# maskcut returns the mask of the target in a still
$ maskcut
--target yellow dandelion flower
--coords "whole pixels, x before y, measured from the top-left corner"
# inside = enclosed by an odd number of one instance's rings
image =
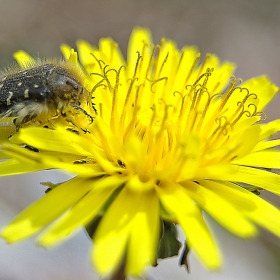
[[[153,45],[149,31],[137,27],[132,33],[128,47],[127,62],[123,57],[116,43],[111,39],[101,39],[99,49],[84,41],[78,41],[79,64],[76,59],[77,55],[69,46],[62,45],[63,56],[88,74],[82,83],[92,95],[90,100],[81,105],[84,111],[74,112],[71,120],[61,117],[49,121],[51,125],[44,123],[31,123],[10,138],[10,143],[3,144],[2,158],[11,157],[0,163],[1,176],[54,168],[67,170],[77,175],[73,179],[52,187],[51,191],[21,213],[2,231],[2,237],[11,242],[22,240],[44,229],[38,241],[44,246],[51,246],[61,241],[81,227],[86,227],[98,220],[93,237],[94,246],[92,256],[94,266],[101,275],[113,275],[124,262],[126,275],[141,275],[147,266],[156,264],[158,247],[163,221],[180,225],[185,234],[187,245],[208,268],[215,269],[220,266],[221,258],[214,239],[204,219],[202,209],[231,233],[243,238],[255,236],[257,232],[256,225],[263,227],[280,237],[280,211],[253,193],[263,189],[280,195],[280,176],[270,170],[280,168],[280,151],[274,148],[280,144],[280,139],[270,139],[280,128],[280,119],[266,124],[258,123],[264,117],[263,108],[272,100],[278,89],[264,76],[243,82],[231,75],[235,66],[228,62],[220,63],[216,55],[207,55],[203,62],[199,64],[200,55],[195,47],[186,47],[179,51],[173,41],[163,39],[159,45]],[[20,52],[19,63],[30,58]],[[85,112],[95,117],[92,123]]]

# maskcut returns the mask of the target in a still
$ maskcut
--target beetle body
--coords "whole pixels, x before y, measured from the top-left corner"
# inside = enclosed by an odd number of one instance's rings
[[[18,126],[31,120],[43,118],[47,119],[59,114],[63,114],[68,106],[79,107],[85,93],[89,93],[82,85],[80,81],[81,77],[80,73],[74,66],[62,61],[58,62],[52,61],[50,62],[40,63],[26,69],[18,71],[10,71],[6,74],[0,77],[0,117],[15,117],[14,125]]]

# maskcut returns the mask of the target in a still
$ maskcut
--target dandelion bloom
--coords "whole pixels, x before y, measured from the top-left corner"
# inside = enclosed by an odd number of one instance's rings
[[[199,64],[200,55],[196,47],[186,47],[179,51],[173,41],[163,39],[159,45],[153,45],[149,30],[136,28],[132,33],[128,47],[127,62],[123,57],[116,43],[111,39],[101,39],[99,49],[84,41],[78,41],[77,46],[79,57],[78,63],[77,53],[68,46],[62,45],[62,51],[67,61],[84,70],[83,84],[93,96],[81,105],[84,111],[75,111],[45,122],[31,122],[14,134],[3,147],[5,161],[0,163],[0,175],[17,174],[46,169],[65,169],[76,175],[73,179],[53,187],[51,191],[21,213],[2,231],[2,236],[9,242],[19,241],[45,229],[39,236],[39,243],[45,246],[53,246],[81,227],[85,227],[97,220],[99,221],[93,236],[94,247],[91,255],[94,265],[100,275],[113,275],[125,261],[125,275],[141,275],[147,266],[156,264],[158,247],[163,221],[178,224],[185,233],[187,245],[208,268],[215,269],[220,266],[221,260],[218,249],[203,216],[203,210],[230,232],[242,238],[252,237],[257,234],[256,226],[260,226],[280,237],[280,211],[253,193],[263,189],[280,195],[280,176],[270,170],[280,168],[280,151],[274,148],[280,144],[280,139],[272,140],[272,136],[280,129],[280,119],[260,125],[265,106],[272,100],[278,89],[264,76],[243,82],[231,75],[235,67],[229,62],[220,63],[216,55],[209,55]],[[20,51],[16,56],[20,66],[32,59],[26,53]],[[94,117],[93,123],[88,114]]]

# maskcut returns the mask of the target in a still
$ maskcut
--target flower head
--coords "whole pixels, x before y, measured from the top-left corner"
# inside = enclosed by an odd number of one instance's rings
[[[98,272],[103,275],[113,274],[125,259],[127,275],[140,275],[148,265],[156,265],[158,245],[163,221],[179,224],[185,233],[188,247],[210,268],[217,268],[220,264],[219,252],[201,210],[205,211],[230,232],[242,238],[255,236],[257,232],[256,225],[262,226],[280,237],[280,211],[252,192],[264,189],[280,195],[280,176],[268,170],[280,168],[280,151],[273,148],[280,144],[280,139],[270,140],[271,136],[280,130],[280,119],[266,124],[258,123],[264,117],[263,108],[272,100],[278,89],[264,76],[244,82],[232,76],[234,66],[229,62],[220,63],[216,55],[207,55],[203,62],[199,64],[200,55],[195,47],[188,47],[178,50],[174,42],[163,39],[159,45],[153,46],[150,33],[146,30],[137,28],[132,33],[128,48],[127,62],[123,57],[116,43],[111,39],[102,39],[98,50],[84,41],[77,42],[80,64],[76,60],[77,54],[69,47],[63,44],[62,51],[66,59],[85,71],[84,85],[93,96],[82,105],[83,110],[68,112],[68,117],[62,116],[45,123],[30,123],[10,138],[11,144],[3,145],[4,153],[12,158],[0,163],[0,174],[6,175],[53,168],[64,169],[76,174],[75,178],[56,186],[42,198],[22,212],[2,231],[2,236],[10,242],[21,240],[45,228],[43,234],[39,236],[39,242],[45,246],[54,245],[79,228],[100,220],[93,235],[94,247],[91,257]],[[19,61],[31,59],[23,53],[19,53]],[[37,153],[24,148],[22,144],[36,148]],[[95,117],[93,123],[87,115]]]

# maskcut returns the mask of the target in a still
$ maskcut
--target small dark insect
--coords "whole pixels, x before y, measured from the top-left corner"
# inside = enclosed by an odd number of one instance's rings
[[[29,145],[24,145],[23,147],[31,151],[38,153],[40,151],[38,149]]]
[[[16,71],[9,71],[0,78],[0,117],[15,117],[14,124],[18,127],[31,120],[49,119],[59,114],[63,115],[68,107],[80,108],[81,101],[89,94],[80,82],[80,73],[72,64],[61,61],[52,61],[48,62],[38,62],[39,65],[32,66],[24,70]]]

